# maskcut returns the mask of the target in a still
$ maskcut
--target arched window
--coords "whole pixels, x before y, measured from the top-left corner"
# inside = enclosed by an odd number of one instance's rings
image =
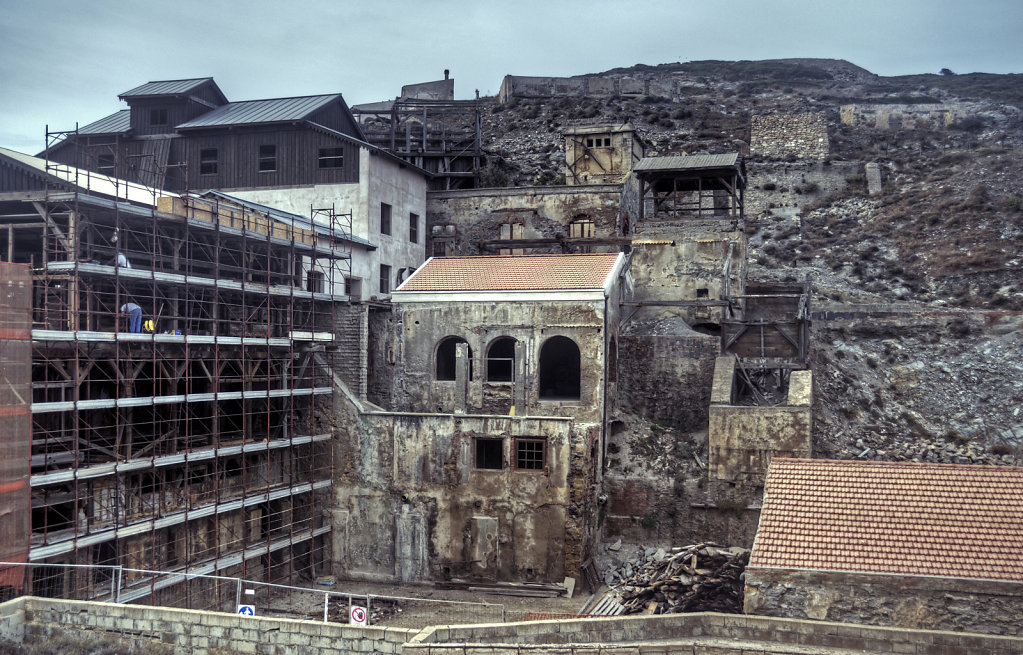
[[[564,336],[554,336],[547,340],[540,349],[539,362],[539,398],[545,400],[577,400],[581,398],[580,367],[581,358],[579,349],[575,342]]]
[[[450,336],[443,339],[439,344],[436,351],[436,380],[456,380],[456,346],[460,343],[467,343],[465,339],[454,336]],[[472,352],[471,347],[467,349],[470,362],[469,380],[472,380]]]
[[[510,337],[499,337],[492,342],[487,352],[486,365],[486,381],[491,382],[510,382],[514,380],[515,339]]]

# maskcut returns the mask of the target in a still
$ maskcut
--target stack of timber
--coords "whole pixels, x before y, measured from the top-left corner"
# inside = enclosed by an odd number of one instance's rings
[[[742,613],[744,572],[750,553],[748,549],[723,547],[709,542],[682,547],[672,548],[670,552],[659,550],[642,563],[632,562],[625,565],[626,571],[633,570],[631,575],[621,577],[623,581],[614,585],[596,607],[614,608],[610,614],[661,614],[706,611],[726,613]]]

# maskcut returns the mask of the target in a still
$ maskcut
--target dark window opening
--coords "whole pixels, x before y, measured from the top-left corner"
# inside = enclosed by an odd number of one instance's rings
[[[693,330],[700,333],[712,336],[719,337],[721,336],[721,327],[719,324],[711,323],[697,323],[693,325]]]
[[[475,467],[478,469],[503,469],[503,440],[492,438],[474,438],[475,450]]]
[[[456,346],[460,343],[467,343],[466,340],[459,337],[452,336],[444,338],[437,347],[436,360],[436,380],[452,381],[456,379]],[[469,379],[473,379],[472,360],[472,351],[470,346],[468,349],[468,355],[470,362]]]
[[[209,148],[200,150],[200,174],[216,174],[218,171],[218,152],[216,148]]]
[[[541,348],[539,359],[539,398],[545,400],[579,400],[581,395],[580,368],[581,360],[579,348],[571,339],[561,336],[556,336],[547,340]]]
[[[705,288],[698,288],[696,294],[697,299],[704,298],[709,298],[709,289]]]
[[[447,246],[446,242],[439,241],[434,243],[432,252],[434,257],[443,257],[447,255]]]
[[[418,243],[419,219],[419,215],[414,213],[410,213],[409,226],[409,239],[411,243]]]
[[[390,284],[391,266],[383,264],[380,265],[379,289],[379,293],[384,294],[390,293]]]
[[[604,138],[603,143],[604,147],[611,147],[611,138]]]
[[[155,126],[168,124],[168,114],[166,108],[155,108],[150,110],[150,124]]]
[[[493,342],[488,350],[486,362],[486,378],[488,382],[510,382],[514,380],[515,339],[508,337],[500,337]]]
[[[99,173],[111,176],[115,176],[116,170],[116,162],[113,154],[100,154],[98,157],[98,162],[97,169]]]
[[[573,221],[570,225],[570,236],[574,238],[592,238],[595,234],[595,225],[593,220],[586,218]]]
[[[391,205],[385,203],[381,203],[380,218],[380,230],[381,234],[391,235]]]
[[[361,280],[357,278],[347,277],[345,279],[345,296],[361,297]]]
[[[521,470],[543,470],[545,465],[545,441],[534,439],[515,439],[515,468]]]
[[[276,145],[259,145],[259,151],[258,170],[261,172],[271,172],[277,170],[277,166]]]
[[[318,167],[322,169],[325,168],[342,168],[344,163],[344,148],[320,148],[318,155]]]
[[[324,293],[325,285],[325,276],[322,271],[314,270],[310,270],[307,272],[306,285],[306,290],[315,293]]]

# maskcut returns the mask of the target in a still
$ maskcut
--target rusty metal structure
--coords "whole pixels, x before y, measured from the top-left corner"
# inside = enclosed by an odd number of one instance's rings
[[[350,266],[351,215],[315,208],[308,219],[258,211],[218,198],[174,195],[49,161],[44,170],[4,160],[5,178],[23,190],[1,194],[0,227],[8,227],[8,258],[31,266],[31,432],[5,435],[24,450],[30,488],[30,534],[23,534],[28,562],[37,564],[21,583],[29,594],[57,597],[104,598],[202,608],[232,607],[236,589],[186,574],[207,574],[295,584],[322,574],[329,561],[329,523],[324,519],[332,476],[330,451],[336,304],[348,301],[339,291]],[[163,577],[125,575],[113,581],[99,568],[48,567],[44,564],[110,565],[169,572]],[[0,352],[9,353],[20,335],[4,330]],[[47,132],[47,147],[68,134]],[[5,288],[13,277],[4,270]]]
[[[435,190],[477,188],[484,155],[482,145],[482,126],[478,93],[475,100],[396,99],[388,109],[352,107],[352,113],[358,121],[367,141],[434,175],[429,188]]]

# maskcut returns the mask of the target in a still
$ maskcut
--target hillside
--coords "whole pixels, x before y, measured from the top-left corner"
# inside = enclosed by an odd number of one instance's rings
[[[792,59],[756,62],[694,62],[611,69],[594,77],[680,80],[677,96],[566,97],[485,102],[484,131],[491,167],[485,177],[494,185],[563,184],[564,146],[562,131],[569,126],[601,122],[632,123],[647,144],[647,154],[746,152],[751,184],[746,196],[751,246],[751,278],[790,280],[812,277],[816,309],[891,308],[883,320],[815,321],[813,355],[817,381],[815,451],[819,456],[997,463],[1018,461],[1023,419],[1023,175],[1023,75],[956,74],[879,77],[846,61]],[[752,116],[824,112],[831,151],[824,161],[803,161],[795,157],[767,158],[749,150]],[[840,121],[841,105],[955,105],[960,116],[948,126],[921,121],[891,129]],[[883,194],[868,196],[863,165],[877,162],[882,172]]]

